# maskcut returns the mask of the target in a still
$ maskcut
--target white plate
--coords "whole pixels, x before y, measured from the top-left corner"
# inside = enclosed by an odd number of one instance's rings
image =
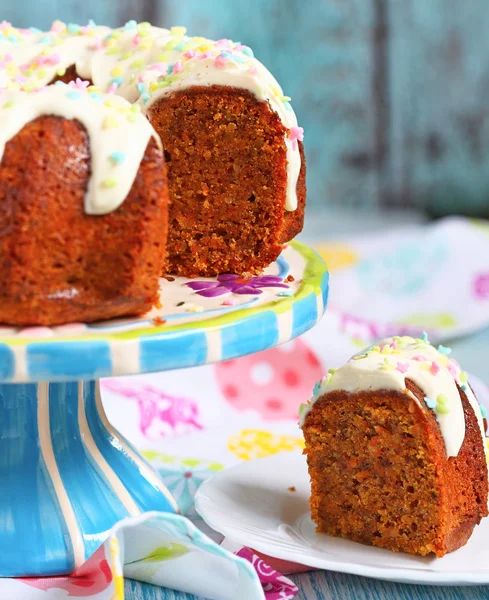
[[[244,463],[221,472],[201,486],[196,497],[196,509],[212,528],[240,544],[253,548],[266,555],[313,567],[400,582],[442,585],[466,585],[489,584],[489,518],[483,519],[466,546],[440,559],[398,553],[316,533],[309,513],[309,480],[305,458],[299,452],[284,452],[273,456]],[[292,486],[296,488],[295,493],[287,489]]]

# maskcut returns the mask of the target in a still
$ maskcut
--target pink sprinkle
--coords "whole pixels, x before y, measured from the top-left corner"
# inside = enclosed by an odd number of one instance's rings
[[[244,44],[239,44],[234,47],[234,50],[240,51],[244,49],[246,46],[242,45]]]
[[[457,360],[452,358],[452,359],[449,360],[449,364],[451,364],[459,371],[461,371],[461,367]]]
[[[59,32],[63,31],[65,27],[64,24],[63,24],[59,22],[56,22],[52,24],[51,31],[54,32]]]
[[[198,56],[199,60],[210,58],[211,54],[210,52],[204,52]]]
[[[226,46],[224,47],[229,47],[231,43],[232,42],[228,39],[221,39],[215,42],[216,47],[217,46],[220,47]]]
[[[131,44],[134,46],[138,46],[139,45],[141,41],[141,36],[140,38],[139,34],[136,34],[132,40]]]
[[[449,372],[452,376],[453,378],[457,378],[459,373],[459,370],[455,367],[453,363],[449,362],[447,366],[447,368]]]
[[[426,362],[427,360],[427,358],[423,355],[417,355],[412,357],[414,361],[422,362]]]
[[[86,91],[90,84],[90,82],[89,81],[85,81],[79,78],[77,78],[75,82],[72,81],[68,84],[71,88],[76,89],[83,92]]]
[[[100,37],[96,37],[94,40],[94,43],[91,49],[99,50],[103,47],[103,43],[101,38]]]
[[[230,298],[225,300],[224,300],[222,304],[228,306],[233,306],[237,304],[238,304],[238,300],[234,298]]]
[[[189,59],[193,58],[198,55],[197,54],[195,51],[191,50],[189,50],[183,54],[184,57]]]
[[[164,64],[162,63],[155,63],[148,68],[151,70],[155,70],[161,73],[166,72],[166,69]]]
[[[250,74],[255,77],[259,77],[257,76],[259,75],[257,70],[256,67],[252,66],[250,66],[249,69]]]
[[[18,83],[24,83],[28,81],[28,79],[26,76],[22,75],[18,75],[15,77],[15,81]]]
[[[177,61],[173,66],[172,71],[173,74],[176,74],[181,72],[182,70],[182,65],[181,61]]]
[[[4,20],[0,24],[0,29],[7,29],[12,27],[11,23]]]
[[[142,74],[138,75],[137,79],[138,83],[142,83],[144,82],[144,78]]]
[[[432,375],[437,375],[439,372],[441,368],[438,362],[434,361],[433,360],[430,371]]]
[[[409,363],[405,363],[397,362],[397,364],[396,369],[401,373],[405,373],[408,371],[409,367]]]
[[[295,126],[290,129],[289,136],[289,138],[292,142],[292,146],[293,150],[297,150],[298,146],[298,141],[303,141],[304,137],[304,129],[301,127]]]
[[[394,340],[390,345],[392,349],[396,350],[398,347],[398,341],[396,340]]]
[[[91,26],[89,25],[85,25],[87,26],[82,26],[81,25],[80,30],[84,35],[89,33],[91,30]]]
[[[218,68],[222,68],[226,66],[228,61],[220,55],[216,57],[214,61],[214,65]]]
[[[111,83],[107,89],[106,93],[109,94],[114,94],[118,88],[117,83],[113,82],[115,83]]]

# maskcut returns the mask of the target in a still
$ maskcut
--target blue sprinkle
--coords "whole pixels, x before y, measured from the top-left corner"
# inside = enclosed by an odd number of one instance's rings
[[[93,28],[96,28],[97,27],[96,24],[93,19],[90,19],[88,23],[89,26]]]
[[[437,404],[437,402],[427,397],[425,397],[424,400],[429,409],[435,409]]]
[[[41,33],[41,30],[35,27],[30,27],[29,30],[33,33]]]
[[[82,93],[76,90],[71,90],[66,94],[67,98],[71,100],[75,100],[80,98],[82,97]]]
[[[482,418],[484,418],[484,420],[487,416],[487,410],[485,406],[481,404],[480,407]]]
[[[468,389],[468,388],[467,384],[462,384],[461,387],[462,391],[466,392]]]
[[[114,83],[119,87],[122,85],[123,81],[123,77],[115,77],[110,80],[112,84],[113,83]]]
[[[125,161],[126,157],[125,153],[121,152],[113,152],[109,157],[114,163],[119,164],[123,163]]]
[[[141,99],[142,97],[144,103],[145,105],[148,101],[150,97],[150,94],[146,92],[145,92],[141,94]]]
[[[246,59],[238,55],[234,55],[230,57],[230,58],[237,63],[245,63],[246,61]]]
[[[125,31],[129,31],[137,28],[137,22],[134,20],[130,20],[124,25],[124,29]]]
[[[9,36],[9,39],[12,43],[17,44],[19,43],[19,41],[16,37],[16,36],[12,34],[12,35]]]
[[[317,382],[314,386],[313,391],[313,395],[314,397],[318,395],[320,391],[321,383],[322,382]]]
[[[80,26],[76,24],[70,23],[67,26],[68,31],[71,33],[78,33],[80,29]]]
[[[426,343],[429,343],[428,336],[428,334],[424,331],[420,336],[422,341]]]
[[[167,68],[167,74],[170,75],[172,74],[174,64],[169,64]]]
[[[140,94],[143,94],[145,87],[143,82],[139,82],[137,85],[137,88]]]
[[[293,294],[294,293],[290,290],[284,290],[277,293],[277,296],[292,296]]]
[[[2,33],[0,33],[0,40],[5,40],[7,39],[5,35]]]
[[[44,44],[50,44],[51,42],[51,37],[49,36],[45,36],[39,40],[39,43]]]
[[[104,102],[104,98],[101,94],[93,92],[89,92],[89,94],[90,98],[96,101],[103,102]]]
[[[64,82],[59,80],[55,82],[55,85],[60,86],[64,86],[69,87],[67,86],[69,85]]]
[[[447,355],[451,354],[452,350],[451,348],[443,346],[444,345],[439,345],[438,348],[438,352],[442,354]]]
[[[254,58],[254,54],[252,50],[252,49],[247,46],[244,46],[246,47],[242,48],[241,52],[250,57],[250,58]]]
[[[183,43],[181,43],[177,45],[174,49],[174,50],[178,51],[182,51],[184,47],[185,44]]]
[[[288,102],[284,102],[283,104],[286,109],[290,111],[292,111],[292,107],[290,103]]]
[[[224,58],[228,58],[232,56],[231,55],[230,53],[225,51],[221,51],[220,56]]]

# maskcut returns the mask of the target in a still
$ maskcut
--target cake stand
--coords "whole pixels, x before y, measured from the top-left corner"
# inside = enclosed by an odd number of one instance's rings
[[[312,249],[293,241],[262,276],[244,280],[229,275],[214,279],[161,278],[161,307],[140,318],[106,321],[94,324],[73,324],[51,328],[0,328],[0,577],[44,576],[70,573],[84,562],[104,541],[110,528],[122,518],[153,510],[178,512],[177,505],[156,473],[123,436],[111,426],[104,412],[100,395],[99,378],[189,367],[226,360],[267,349],[300,335],[315,325],[325,310],[328,291],[328,272],[322,260]]]

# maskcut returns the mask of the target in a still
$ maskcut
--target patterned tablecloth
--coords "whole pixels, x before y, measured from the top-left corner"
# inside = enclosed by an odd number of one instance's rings
[[[100,600],[123,598],[123,575],[207,597],[252,600],[265,597],[269,600],[293,598],[298,588],[244,548],[236,556],[220,547],[221,537],[210,531],[195,512],[193,498],[201,482],[220,470],[235,463],[303,447],[303,439],[297,425],[299,404],[309,398],[314,385],[328,368],[340,366],[350,355],[374,339],[399,333],[417,336],[426,329],[432,341],[444,342],[489,325],[489,224],[459,219],[448,219],[434,225],[409,227],[383,235],[367,235],[316,243],[316,248],[328,262],[332,273],[330,307],[322,323],[301,338],[265,352],[214,365],[163,373],[102,380],[102,392],[109,419],[154,465],[178,503],[183,516],[150,514],[118,524],[108,535],[107,541],[75,577],[34,580],[0,580],[0,597],[39,600],[70,597],[82,597]],[[480,382],[474,383],[483,404],[488,392]]]

